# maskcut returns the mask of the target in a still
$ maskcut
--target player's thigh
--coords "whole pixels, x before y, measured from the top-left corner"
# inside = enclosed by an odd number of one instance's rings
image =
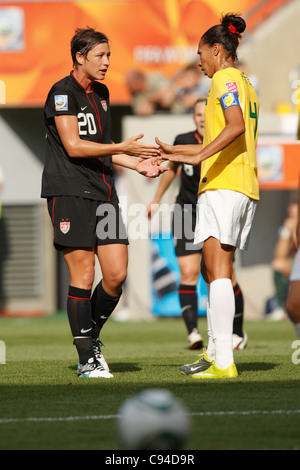
[[[94,280],[95,266],[95,251],[93,246],[89,248],[68,248],[63,251],[63,256],[66,263],[68,267],[70,275],[70,285],[81,288],[86,289],[91,289]]]
[[[100,265],[103,277],[103,282],[113,288],[122,284],[126,278],[127,274],[128,255],[128,251],[127,244],[123,244],[113,243],[114,244],[101,245],[97,246],[97,250],[96,253],[99,260]]]

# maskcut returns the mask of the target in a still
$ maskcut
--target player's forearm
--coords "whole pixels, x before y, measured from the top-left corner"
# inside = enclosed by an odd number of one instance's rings
[[[199,147],[199,144],[189,144],[185,145],[174,145],[172,148],[172,156],[181,156],[186,157],[184,156],[190,157],[197,156],[199,153],[199,149],[202,147]]]
[[[113,154],[123,154],[122,144],[105,144],[87,141],[80,139],[79,140],[69,141],[65,146],[66,150],[68,154],[71,158],[96,158],[104,156],[109,156]]]
[[[291,248],[292,232],[289,233],[288,236],[280,236],[275,246],[274,253],[274,258],[279,259],[286,259],[288,256],[290,252]]]
[[[111,156],[112,163],[116,164],[123,167],[134,170],[136,170],[138,162],[138,160],[134,157],[124,154],[121,154],[117,155],[115,154]]]
[[[233,142],[237,138],[245,132],[245,128],[244,123],[239,123],[237,124],[231,124],[226,125],[222,131],[212,142],[202,149],[198,155],[197,163],[199,163],[221,151]]]

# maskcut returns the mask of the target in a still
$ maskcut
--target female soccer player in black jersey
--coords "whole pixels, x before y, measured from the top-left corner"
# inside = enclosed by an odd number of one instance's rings
[[[154,177],[166,170],[152,162],[150,157],[158,156],[157,147],[144,144],[140,141],[142,134],[117,144],[111,143],[111,127],[108,89],[104,84],[97,82],[104,80],[110,61],[110,48],[107,36],[92,29],[81,29],[76,31],[71,41],[71,52],[74,67],[70,75],[55,83],[48,94],[44,109],[46,132],[46,159],[42,179],[42,197],[47,199],[49,212],[54,229],[54,246],[62,252],[70,273],[70,282],[67,305],[67,309],[70,326],[79,357],[77,375],[87,377],[113,377],[101,352],[100,331],[117,304],[122,291],[122,285],[127,275],[127,248],[128,242],[118,203],[118,199],[113,180],[112,163],[133,169],[146,176]],[[90,296],[95,274],[95,254],[99,261],[103,278]]]

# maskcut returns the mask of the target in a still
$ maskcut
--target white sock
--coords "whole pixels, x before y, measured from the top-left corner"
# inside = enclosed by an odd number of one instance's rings
[[[215,358],[215,348],[213,334],[211,322],[210,305],[209,301],[210,291],[210,284],[206,283],[207,293],[208,298],[207,307],[207,323],[208,343],[206,352],[210,360],[214,360]]]
[[[218,367],[222,369],[226,369],[234,362],[233,355],[233,345],[232,341],[233,327],[233,322],[235,311],[235,305],[234,294],[231,279],[226,278],[224,279],[217,279],[210,284],[210,315],[213,334],[215,347],[215,362]]]
[[[294,324],[294,327],[296,331],[296,333],[298,336],[299,339],[300,337],[300,323],[296,323],[298,324]]]

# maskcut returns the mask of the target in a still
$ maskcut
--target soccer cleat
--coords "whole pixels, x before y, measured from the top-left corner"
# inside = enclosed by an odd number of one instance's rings
[[[195,327],[189,335],[188,334],[188,339],[189,347],[191,350],[202,349],[203,347],[203,340],[201,335],[197,329]]]
[[[248,338],[246,332],[243,332],[243,337],[240,336],[236,334],[233,334],[233,349],[236,350],[242,350],[246,348],[248,342]]]
[[[191,378],[196,379],[215,379],[234,378],[238,377],[238,373],[236,367],[236,366],[233,362],[228,368],[224,369],[222,369],[216,366],[215,362],[213,361],[210,367],[203,371],[201,371],[197,373],[192,374]]]
[[[83,364],[78,364],[77,372],[77,376],[79,377],[92,378],[110,378],[114,376],[111,373],[104,369],[104,368],[101,364],[99,365],[95,362],[94,358],[90,358],[87,364],[81,365]]]
[[[98,338],[97,340],[93,340],[93,349],[97,365],[99,365],[101,364],[105,370],[109,372],[109,367],[102,353],[101,348],[103,345],[103,344]]]
[[[194,374],[198,372],[204,371],[209,368],[212,364],[212,362],[209,358],[205,350],[202,354],[198,355],[199,360],[198,358],[194,363],[184,365],[179,368],[180,372],[185,375],[190,375]]]

